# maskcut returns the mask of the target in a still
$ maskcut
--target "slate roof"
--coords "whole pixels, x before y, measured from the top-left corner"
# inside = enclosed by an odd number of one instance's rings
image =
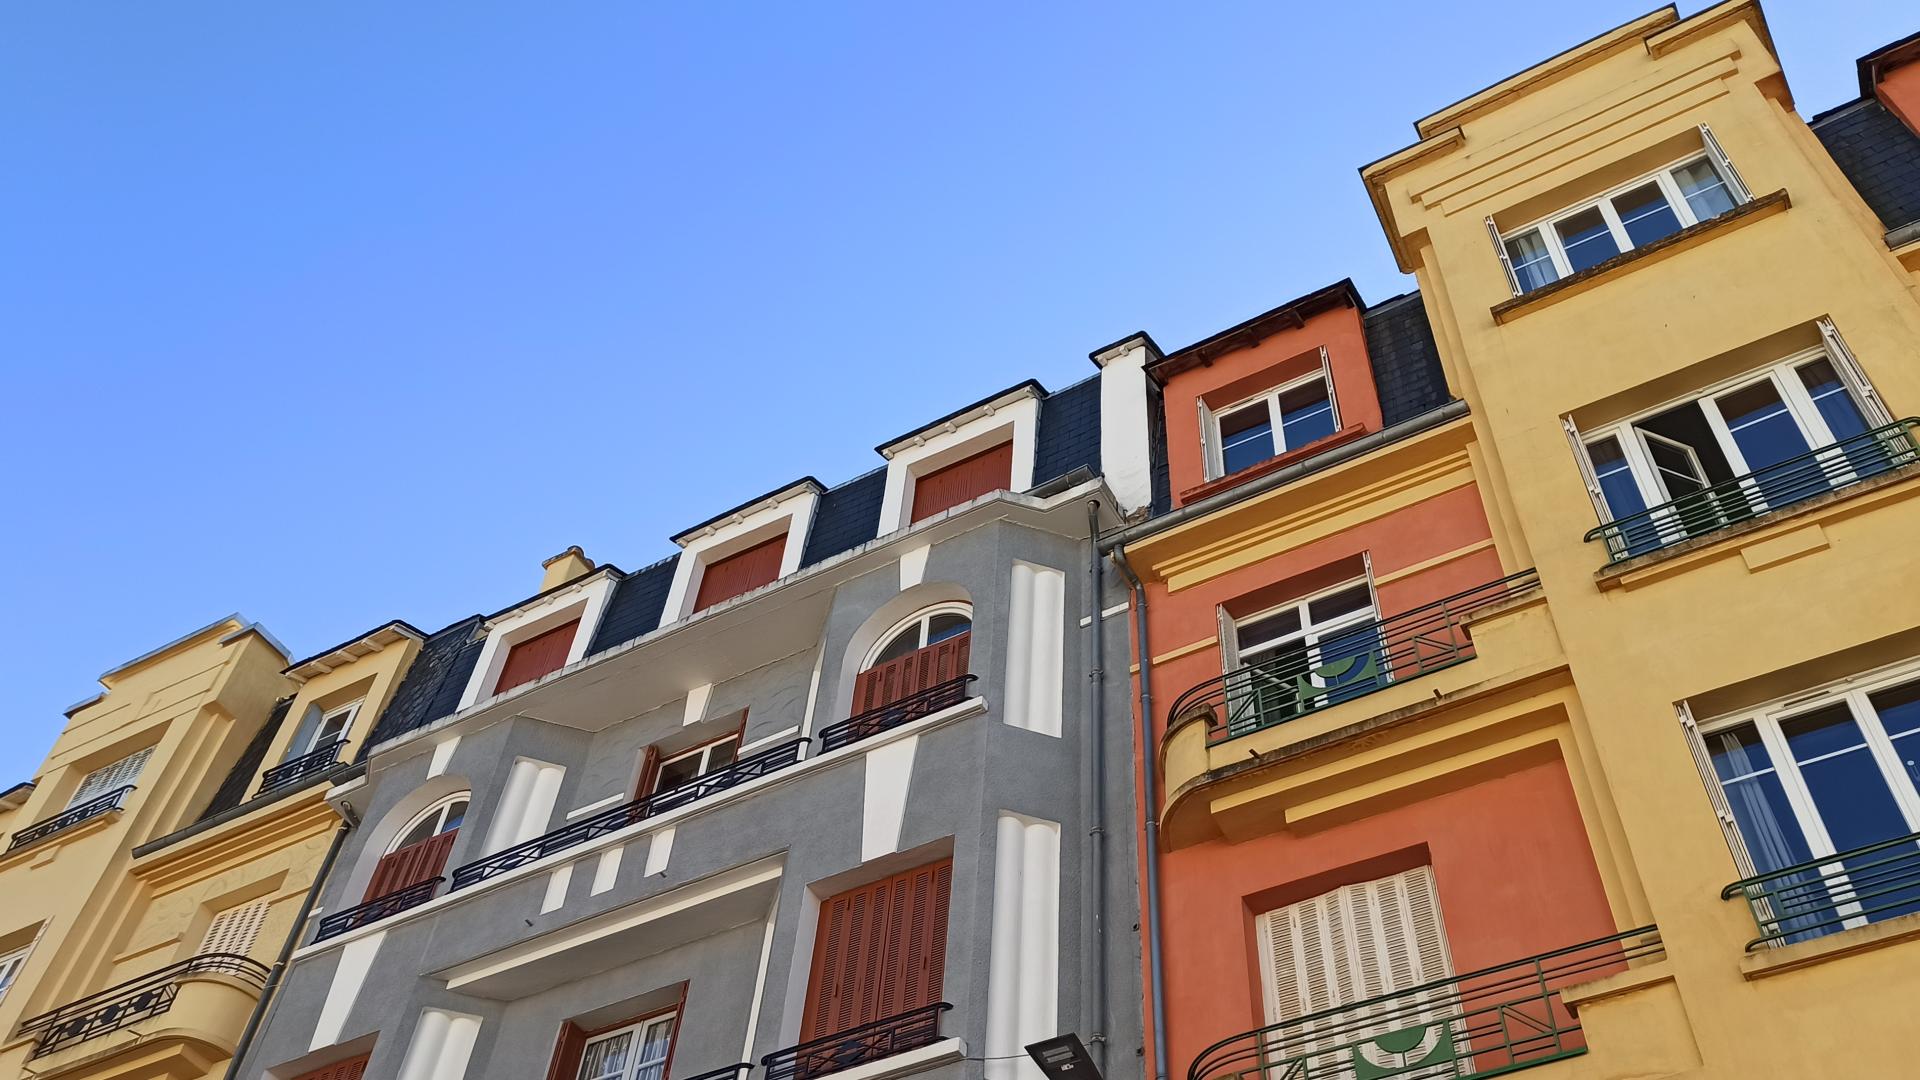
[[[593,655],[639,637],[658,627],[680,557],[676,555],[642,568],[618,581],[601,617],[587,654]]]
[[[1035,487],[1084,466],[1096,475],[1100,475],[1100,377],[1096,375],[1043,398],[1040,403],[1036,439],[1033,481]]]
[[[375,727],[372,736],[362,745],[358,758],[364,760],[373,745],[397,735],[423,726],[455,711],[485,641],[476,633],[484,618],[477,614],[461,620],[429,636]]]
[[[886,467],[881,467],[829,490],[819,499],[802,559],[802,565],[812,565],[875,539],[886,485]]]
[[[202,821],[240,805],[249,795],[252,782],[264,760],[272,742],[287,716],[293,699],[291,695],[276,702],[271,712],[244,749],[215,792],[208,805],[195,821]]]
[[[1451,398],[1439,363],[1437,346],[1418,291],[1395,297],[1365,309],[1362,315],[1363,328],[1385,425],[1390,426],[1448,403]]]
[[[1814,117],[1810,125],[1831,156],[1889,232],[1920,220],[1920,138],[1876,99],[1864,98]]]

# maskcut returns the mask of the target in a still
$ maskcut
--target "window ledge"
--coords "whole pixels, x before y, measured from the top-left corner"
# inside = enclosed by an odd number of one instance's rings
[[[1778,527],[1801,518],[1832,513],[1834,505],[1863,499],[1920,475],[1920,465],[1908,464],[1848,487],[1783,507],[1710,533],[1607,565],[1595,573],[1595,582],[1602,591],[1642,584],[1699,560],[1738,552],[1734,541],[1753,540],[1757,534],[1781,531]],[[1864,501],[1862,508],[1877,504],[1881,499]]]
[[[1789,194],[1783,189],[1753,199],[1712,219],[1687,227],[1660,240],[1618,255],[1579,272],[1492,306],[1491,313],[1496,324],[1504,324],[1531,312],[1578,294],[1651,261],[1695,246],[1723,233],[1784,210],[1791,206]]]
[[[1769,948],[1758,949],[1741,957],[1740,967],[1743,978],[1750,981],[1789,971],[1801,969],[1836,959],[1920,938],[1920,914],[1908,914],[1864,926],[1843,930],[1809,941]]]
[[[1294,464],[1322,452],[1352,441],[1365,434],[1368,428],[1362,424],[1354,424],[1297,448],[1287,451],[1248,467],[1190,488],[1180,493],[1180,504],[1185,505]]]

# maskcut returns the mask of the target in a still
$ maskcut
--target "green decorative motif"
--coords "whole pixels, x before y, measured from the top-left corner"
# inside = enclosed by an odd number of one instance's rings
[[[1426,1070],[1456,1062],[1456,1056],[1449,1026],[1445,1021],[1401,1029],[1383,1034],[1369,1041],[1355,1044],[1351,1048],[1354,1080],[1381,1080],[1405,1075],[1409,1070]],[[1455,1070],[1450,1069],[1445,1072],[1421,1072],[1422,1078],[1453,1074]]]

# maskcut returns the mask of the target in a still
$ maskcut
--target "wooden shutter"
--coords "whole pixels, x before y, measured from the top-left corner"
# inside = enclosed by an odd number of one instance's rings
[[[153,747],[146,747],[122,759],[87,774],[66,806],[70,808],[133,783],[138,777],[153,751]]]
[[[652,793],[656,782],[662,758],[661,752],[657,746],[649,746],[644,752],[637,789],[635,793],[636,798],[643,797]]]
[[[453,829],[396,850],[378,861],[362,902],[389,895],[439,876],[444,869],[459,829]]]
[[[294,1080],[363,1080],[370,1057],[370,1052],[291,1078]]]
[[[856,679],[852,712],[856,715],[884,707],[926,689],[968,674],[970,658],[970,630],[862,672]]]
[[[547,1080],[577,1080],[585,1045],[589,1037],[584,1029],[572,1022],[565,1022],[561,1028],[547,1075]]]
[[[1011,485],[1012,443],[1007,442],[916,478],[910,522],[915,523],[994,491],[1009,489]]]
[[[513,645],[509,651],[493,690],[495,695],[538,679],[565,666],[580,621],[576,619]]]
[[[830,897],[822,903],[801,1037],[802,1041],[820,1038],[938,1002],[942,994],[952,867],[948,859]]]
[[[1347,886],[1261,915],[1255,920],[1268,1021],[1274,1023],[1392,993],[1451,976],[1451,963],[1431,867],[1422,867],[1389,877]],[[1418,1019],[1408,1012],[1396,1026],[1409,1026]],[[1301,1044],[1303,1054],[1325,1048]],[[1351,1032],[1336,1041],[1351,1041]]]
[[[250,955],[256,942],[268,910],[268,899],[262,898],[221,911],[211,921],[199,951],[200,955],[215,954]]]
[[[787,538],[784,534],[704,566],[693,610],[696,612],[778,580]]]

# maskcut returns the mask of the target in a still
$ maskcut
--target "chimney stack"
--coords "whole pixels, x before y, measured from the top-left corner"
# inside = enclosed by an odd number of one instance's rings
[[[562,552],[545,560],[542,565],[544,573],[540,591],[544,592],[584,576],[595,569],[594,561],[586,557],[582,549],[576,545],[568,548]]]

